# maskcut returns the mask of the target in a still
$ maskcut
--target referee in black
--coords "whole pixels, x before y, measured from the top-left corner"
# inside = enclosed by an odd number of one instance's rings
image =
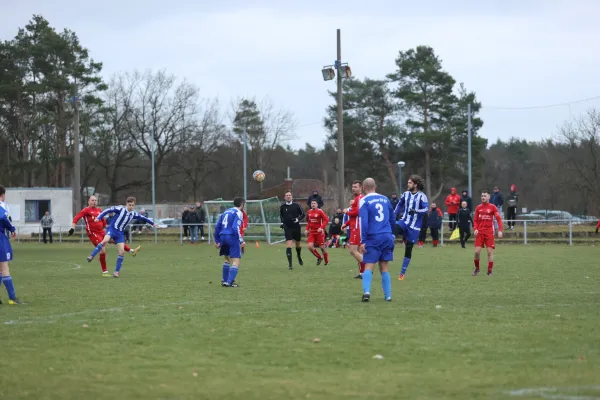
[[[286,244],[286,254],[289,265],[289,270],[293,270],[292,263],[292,242],[295,242],[299,266],[304,264],[301,257],[301,241],[302,239],[300,223],[305,217],[304,209],[296,202],[293,202],[292,192],[288,190],[285,194],[285,203],[282,204],[280,208],[280,217],[285,236]]]

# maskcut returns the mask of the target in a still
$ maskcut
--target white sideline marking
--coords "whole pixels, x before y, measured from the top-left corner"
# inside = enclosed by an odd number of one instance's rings
[[[22,263],[39,264],[50,263],[68,265],[74,266],[74,268],[69,268],[74,270],[78,269],[81,269],[81,265],[69,262],[60,261],[56,261],[46,260],[47,261],[34,260],[32,261],[26,260],[24,261],[19,261],[15,262],[15,264]]]
[[[559,387],[525,388],[508,391],[507,393],[512,396],[537,396],[545,399],[554,400],[600,400],[600,397],[596,396],[589,396],[571,395],[564,392],[572,392],[578,390],[593,390],[598,391],[600,396],[600,385],[594,385],[592,386],[581,386],[565,387],[561,388]]]

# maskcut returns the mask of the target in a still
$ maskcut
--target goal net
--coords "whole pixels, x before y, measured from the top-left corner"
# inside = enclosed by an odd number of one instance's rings
[[[281,241],[283,237],[283,233],[279,227],[280,223],[279,211],[281,203],[277,197],[266,198],[268,199],[256,200],[247,200],[245,208],[248,218],[248,227],[245,232],[244,238],[248,241],[265,241],[270,244],[276,242]],[[228,209],[234,207],[233,200],[214,199],[216,200],[205,201],[204,206],[206,210],[209,242],[214,242],[214,226],[223,212]]]

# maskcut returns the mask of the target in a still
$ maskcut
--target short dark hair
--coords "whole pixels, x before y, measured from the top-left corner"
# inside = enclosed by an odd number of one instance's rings
[[[311,202],[311,204],[314,202],[318,204],[318,201],[316,199],[312,199]]]
[[[234,200],[234,206],[237,207],[241,207],[244,203],[245,205],[245,201],[244,199],[240,197],[236,197]]]
[[[483,191],[482,189],[482,194],[485,193],[489,195],[490,193],[490,191],[486,189],[484,189]]]
[[[284,194],[284,195],[288,193],[291,193],[289,194],[293,195],[291,190],[287,190]]]
[[[4,186],[2,185],[0,185],[0,196],[4,195],[6,192],[6,190]]]
[[[126,202],[127,203],[136,203],[136,198],[132,196],[128,196],[130,197],[127,197]]]
[[[362,187],[363,185],[363,183],[359,180],[354,180],[352,183],[352,185],[357,184]]]

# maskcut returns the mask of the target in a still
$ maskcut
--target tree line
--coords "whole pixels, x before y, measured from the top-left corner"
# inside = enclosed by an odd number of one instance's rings
[[[5,186],[70,186],[74,150],[81,154],[81,185],[109,195],[111,203],[118,203],[124,195],[133,194],[142,202],[149,202],[151,190],[151,156],[154,149],[157,201],[184,202],[221,197],[231,198],[242,193],[243,137],[246,132],[249,181],[254,170],[263,169],[268,180],[261,185],[248,181],[250,196],[260,198],[262,190],[282,183],[290,166],[293,178],[316,179],[335,184],[337,143],[335,92],[331,92],[332,104],[326,111],[323,126],[329,132],[321,149],[308,145],[298,151],[288,147],[289,140],[296,137],[297,123],[293,111],[282,109],[268,99],[238,98],[225,105],[216,98],[203,98],[197,86],[164,71],[133,71],[117,74],[107,79],[102,76],[102,63],[94,60],[73,31],[66,29],[58,33],[43,16],[35,15],[13,38],[0,42],[0,179]],[[442,199],[450,187],[467,188],[467,105],[472,109],[472,144],[474,191],[497,185],[506,191],[512,182],[520,188],[522,203],[531,208],[559,208],[580,213],[598,211],[595,202],[600,190],[597,166],[599,116],[592,110],[584,119],[568,124],[555,139],[534,143],[515,139],[490,145],[478,133],[484,122],[478,116],[481,106],[475,95],[444,70],[441,60],[431,47],[420,46],[398,53],[395,70],[380,79],[346,79],[343,84],[345,152],[345,172],[347,181],[373,176],[382,192],[400,191],[395,162],[406,161],[405,178],[411,173],[419,173],[426,178],[426,191],[432,200]],[[84,107],[80,109],[80,149],[73,147],[73,111],[64,106],[67,98],[77,95],[83,99]]]

